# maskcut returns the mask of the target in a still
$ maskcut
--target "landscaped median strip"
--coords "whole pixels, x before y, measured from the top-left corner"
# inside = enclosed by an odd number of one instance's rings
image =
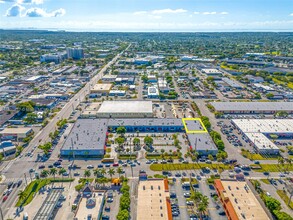
[[[176,170],[185,170],[202,169],[206,168],[213,169],[218,169],[219,171],[224,170],[229,170],[234,169],[234,165],[218,163],[209,164],[205,163],[189,163],[187,164],[176,163],[172,164],[151,164],[149,168],[153,171],[163,171]],[[251,167],[254,167],[252,171],[261,172],[276,172],[293,171],[293,163],[292,165],[288,165],[268,164],[261,164],[255,165],[257,164],[252,164]]]
[[[19,196],[19,198],[16,204],[17,207],[22,206],[24,206],[28,204],[32,201],[35,194],[43,187],[53,182],[70,182],[74,181],[74,178],[58,178],[54,179],[52,178],[49,178],[45,179],[40,179],[32,181],[25,189],[18,194]]]
[[[278,172],[293,171],[293,164],[289,165],[290,164],[279,165],[281,164],[261,164],[257,165],[259,168],[252,169],[255,171],[258,172]],[[250,165],[253,166],[255,165]]]
[[[158,171],[179,170],[185,170],[200,169],[207,168],[211,169],[226,170],[232,169],[235,167],[232,165],[228,165],[217,163],[212,164],[200,163],[195,163],[183,164],[175,163],[173,164],[152,164],[150,165],[150,169],[154,171]]]

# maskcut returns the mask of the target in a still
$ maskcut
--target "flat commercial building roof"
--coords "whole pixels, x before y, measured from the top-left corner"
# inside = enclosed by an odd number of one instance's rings
[[[270,133],[270,134],[277,133],[293,133],[293,119],[232,119],[233,123],[240,129],[245,133],[247,132],[251,132]]]
[[[24,127],[21,127],[17,128],[5,128],[4,130],[0,131],[0,134],[4,135],[9,134],[26,134],[32,131],[32,129],[30,128]]]
[[[237,82],[226,77],[222,78],[222,80],[223,81],[229,85],[230,86],[234,88],[242,88],[242,86],[240,86]]]
[[[168,184],[167,180],[157,179],[159,180],[154,180],[140,181],[138,187],[138,191],[137,214],[137,219],[152,220],[167,220],[172,219],[171,208],[169,198],[170,196],[168,188]]]
[[[185,119],[184,122],[187,130],[191,132],[194,131],[205,131],[205,129],[201,123],[200,120],[194,119],[195,120],[191,119]]]
[[[121,119],[109,119],[108,125],[111,126],[181,126],[183,127],[181,119],[165,118],[144,118],[134,119],[125,118]]]
[[[250,112],[254,111],[258,112],[263,111],[263,112],[274,111],[282,111],[293,112],[293,102],[211,102],[211,105],[213,105],[216,111],[221,111],[219,112],[226,111],[237,111]]]
[[[206,69],[202,69],[202,72],[208,75],[210,74],[211,75],[220,75],[223,73],[217,69],[212,69],[204,68]]]
[[[283,137],[289,137],[293,136],[293,119],[232,119],[232,123],[247,136],[257,149],[261,153],[266,153],[264,152],[275,154],[279,152],[279,148],[266,136],[273,135],[277,135]]]
[[[191,147],[202,154],[216,154],[218,150],[208,133],[194,133],[196,134],[191,133],[189,134],[187,134],[189,142]]]
[[[91,215],[93,220],[98,219],[100,219],[101,211],[101,206],[103,205],[105,196],[103,192],[93,192],[93,196],[89,198],[84,197],[82,198],[80,203],[79,204],[78,210],[75,216],[76,219],[79,220],[89,219],[87,215]],[[95,205],[93,206],[87,206],[87,203],[89,199],[93,201],[94,201]]]
[[[256,220],[269,220],[269,217],[260,203],[245,181],[225,180],[215,180],[215,186],[220,196],[222,202],[225,203],[225,209],[228,214],[228,219],[239,220],[255,219]]]
[[[270,140],[263,134],[261,133],[245,133],[246,135],[254,144],[259,150],[279,150],[279,148]]]
[[[152,106],[152,101],[104,101],[98,111],[98,113],[153,113]]]
[[[93,88],[92,87],[91,92],[109,92],[112,87],[112,84],[108,83],[106,84],[95,84]]]
[[[79,119],[74,125],[61,150],[100,150],[104,149],[105,142],[107,129],[108,127],[107,123],[107,119],[101,119],[97,120],[93,119]]]
[[[182,120],[177,118],[127,118],[115,119],[112,118],[108,119],[78,119],[72,129],[63,146],[61,150],[96,150],[103,149],[105,144],[106,134],[108,130],[108,127],[117,127],[124,126],[131,132],[134,128],[134,133],[136,128],[145,128],[144,132],[152,132],[150,133],[159,132],[163,133],[166,132],[183,132],[185,131]],[[207,131],[203,133],[187,133],[188,137],[191,147],[201,152],[201,154],[213,154],[213,155],[217,153],[217,149]],[[153,130],[149,128],[154,128]]]

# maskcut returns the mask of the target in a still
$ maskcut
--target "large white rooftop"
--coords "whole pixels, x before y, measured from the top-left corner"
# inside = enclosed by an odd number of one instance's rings
[[[234,119],[233,121],[242,131],[246,133],[249,132],[272,133],[293,133],[293,119]]]
[[[263,134],[261,133],[246,133],[246,135],[254,144],[258,149],[263,150],[270,149],[274,149],[278,150],[279,148],[270,140]]]
[[[215,107],[216,111],[292,111],[293,109],[293,102],[212,102],[211,104]]]
[[[153,112],[152,107],[152,101],[104,101],[98,111],[100,113],[151,113]]]

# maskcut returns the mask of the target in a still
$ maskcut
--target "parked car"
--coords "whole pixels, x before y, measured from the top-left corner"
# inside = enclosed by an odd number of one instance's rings
[[[2,200],[4,203],[8,198],[8,196],[4,196]]]

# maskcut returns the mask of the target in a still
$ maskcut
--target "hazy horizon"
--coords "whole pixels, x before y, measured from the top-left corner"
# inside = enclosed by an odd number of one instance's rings
[[[177,0],[126,0],[122,1],[116,0],[90,0],[76,1],[62,0],[58,1],[46,0],[0,0],[0,28],[7,29],[17,29],[21,28],[74,30],[95,32],[99,31],[138,32],[152,32],[156,31],[165,32],[212,32],[257,31],[293,31],[293,9],[291,0],[282,0],[281,2],[276,0],[248,0],[244,1],[238,0],[187,0],[183,1]]]

